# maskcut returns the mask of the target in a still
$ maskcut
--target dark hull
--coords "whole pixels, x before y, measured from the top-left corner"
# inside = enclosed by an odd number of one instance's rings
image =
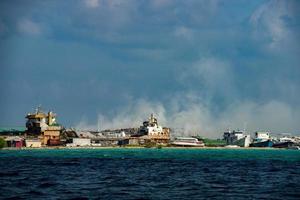
[[[252,143],[251,142],[250,147],[272,147],[273,146],[273,142],[269,140],[268,141],[258,142]]]
[[[295,144],[292,142],[279,142],[281,143],[277,143],[273,144],[273,147],[276,148],[285,148],[293,146]]]

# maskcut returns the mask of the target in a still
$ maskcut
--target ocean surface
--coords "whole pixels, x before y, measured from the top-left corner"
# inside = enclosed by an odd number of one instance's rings
[[[114,149],[44,149],[22,150],[0,150],[0,199],[300,199],[300,151],[294,150],[220,149],[137,149],[118,148]]]

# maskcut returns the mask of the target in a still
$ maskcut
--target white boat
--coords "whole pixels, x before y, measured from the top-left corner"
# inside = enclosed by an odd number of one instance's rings
[[[171,144],[178,146],[190,146],[199,147],[203,147],[205,146],[203,142],[198,140],[198,139],[190,137],[177,137]]]
[[[265,132],[257,131],[259,132],[255,132],[255,137],[253,141],[254,142],[250,144],[250,147],[272,147],[274,143],[270,135],[270,132]]]
[[[226,145],[225,148],[240,148],[240,146],[236,145]]]
[[[236,130],[231,131],[229,130],[225,132],[224,132],[223,136],[225,141],[228,146],[233,145],[243,147],[249,147],[251,140],[251,139],[250,135],[245,134],[245,131],[239,131],[241,130],[235,131]]]

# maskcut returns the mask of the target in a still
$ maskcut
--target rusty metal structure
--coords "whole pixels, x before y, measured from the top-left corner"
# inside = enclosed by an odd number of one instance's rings
[[[50,111],[46,114],[47,113],[42,112],[40,106],[36,109],[36,113],[28,113],[26,116],[27,120],[26,125],[27,131],[26,129],[26,134],[30,136],[36,137],[40,139],[42,143],[42,145],[59,145],[60,143],[60,136],[62,129],[60,125],[56,123],[56,114]]]
[[[153,114],[151,114],[148,121],[144,121],[143,124],[144,125],[140,127],[138,132],[139,140],[143,141],[143,143],[152,142],[159,144],[168,144],[170,140],[170,129],[168,128],[163,128],[163,127],[158,125],[157,117],[156,119]]]

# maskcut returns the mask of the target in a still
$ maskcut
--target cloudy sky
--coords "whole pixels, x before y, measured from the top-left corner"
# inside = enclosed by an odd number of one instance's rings
[[[158,118],[162,125],[171,127],[186,134],[200,134],[210,137],[219,137],[226,128],[242,128],[246,126],[249,131],[268,130],[278,133],[287,132],[300,135],[300,2],[288,0],[284,1],[248,0],[216,0],[212,1],[190,0],[93,0],[68,1],[52,0],[47,1],[29,0],[20,1],[2,0],[0,4],[0,108],[1,112],[0,126],[24,125],[26,113],[32,112],[37,105],[41,104],[45,111],[54,110],[58,115],[58,121],[67,127],[71,126],[85,129],[102,128],[114,128],[138,126],[153,112]]]

